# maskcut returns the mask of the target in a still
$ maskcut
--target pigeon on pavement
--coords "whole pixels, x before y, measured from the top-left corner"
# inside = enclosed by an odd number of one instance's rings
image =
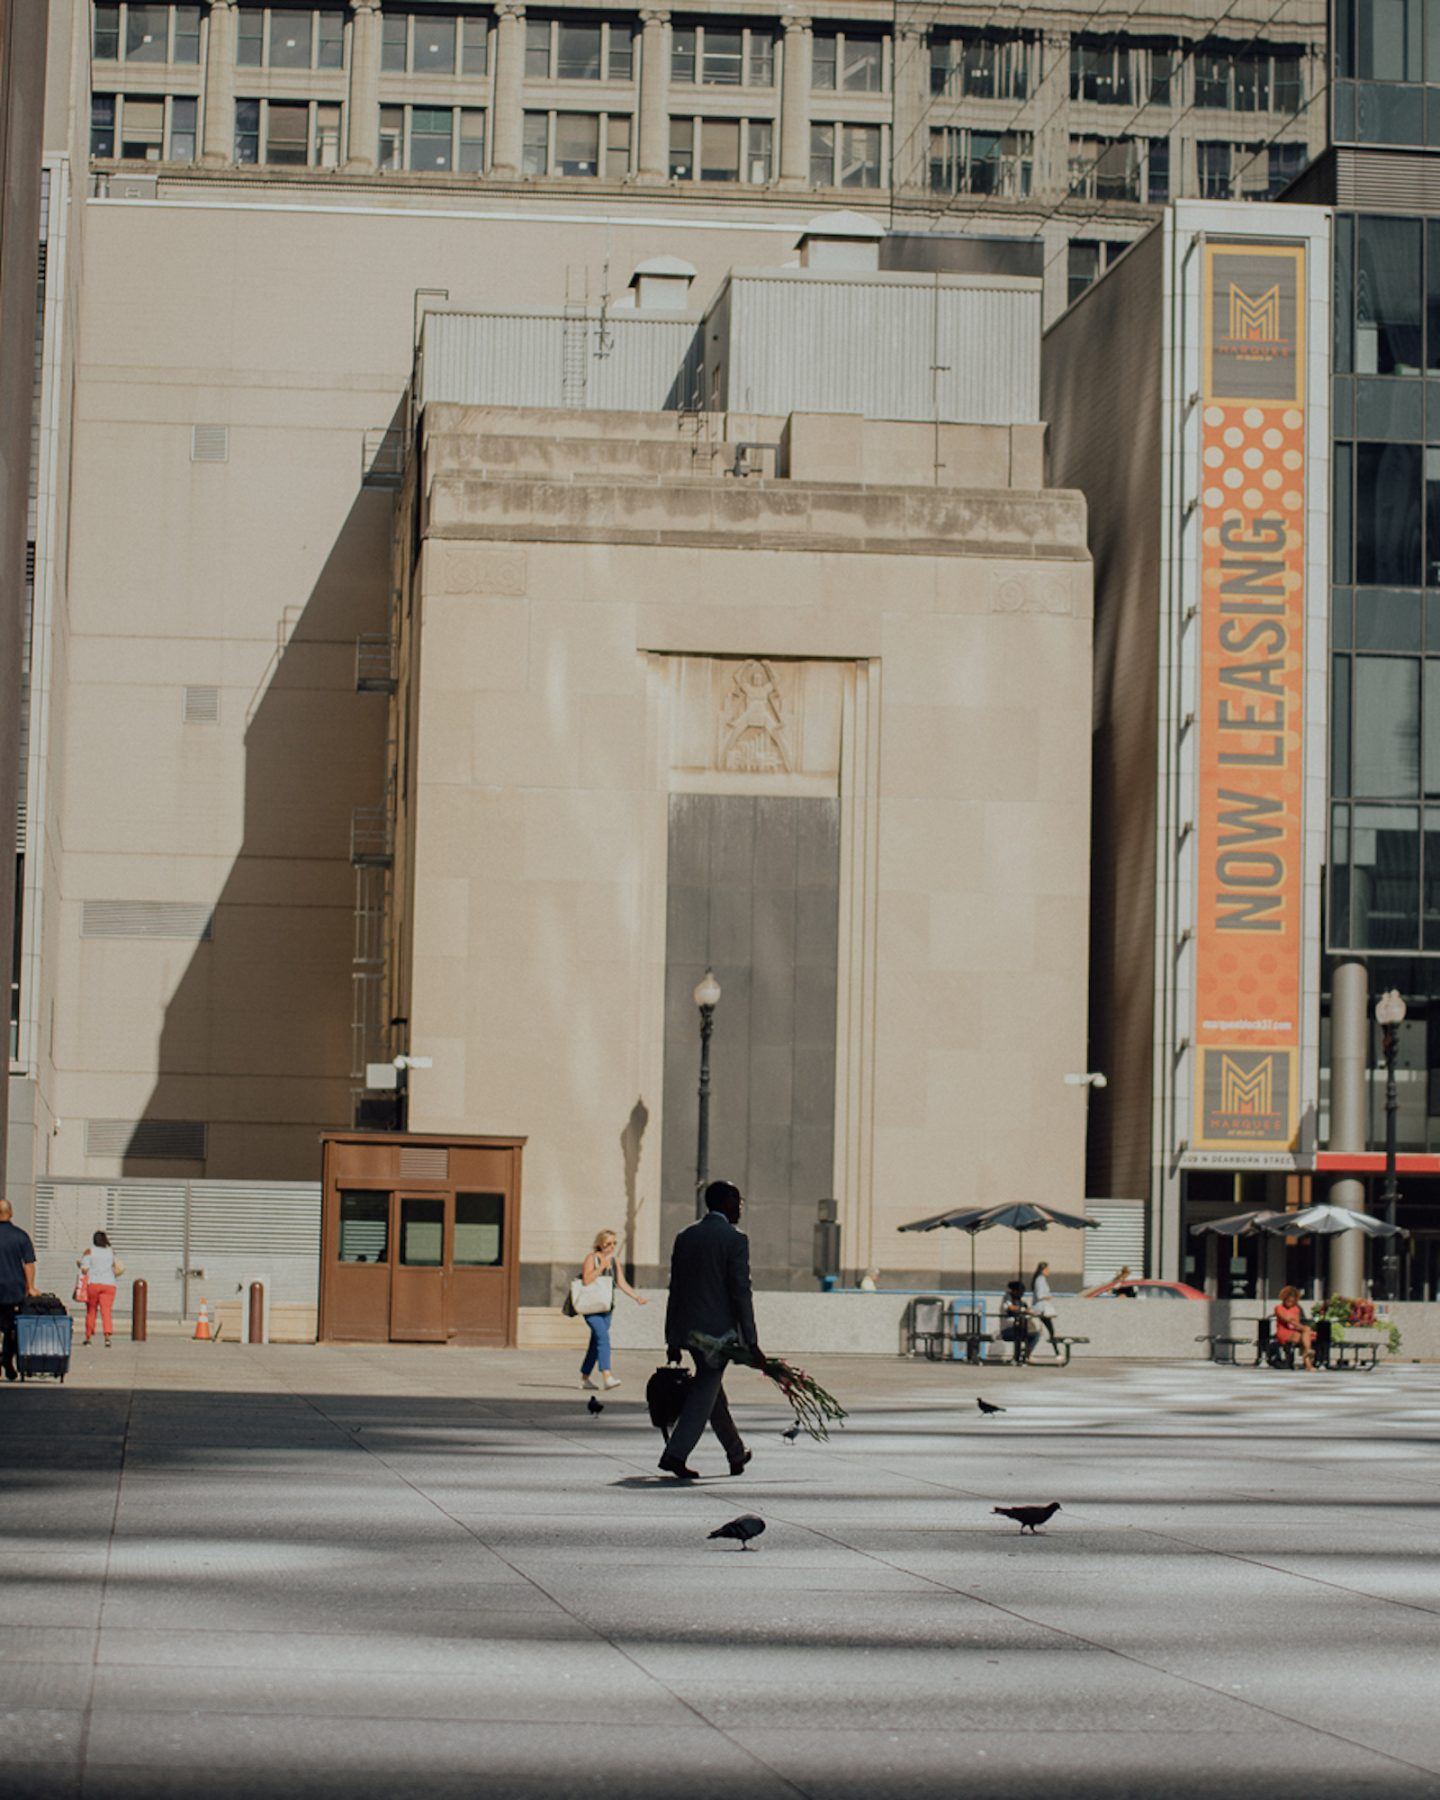
[[[765,1520],[753,1515],[742,1515],[708,1534],[710,1539],[734,1539],[739,1541],[742,1550],[748,1549],[750,1540],[763,1534],[766,1529]]]
[[[800,1427],[798,1423],[782,1432],[782,1438],[786,1441],[793,1444],[797,1439],[800,1431]]]
[[[1011,1518],[1019,1523],[1022,1536],[1027,1528],[1034,1536],[1037,1527],[1046,1523],[1054,1513],[1061,1509],[1059,1502],[1052,1502],[1045,1506],[993,1507],[992,1512]]]
[[[976,1405],[981,1414],[986,1416],[1005,1412],[1009,1409],[988,1402],[977,1396]]]
[[[604,1411],[604,1406],[592,1394],[587,1403],[587,1409],[591,1415],[597,1415]]]

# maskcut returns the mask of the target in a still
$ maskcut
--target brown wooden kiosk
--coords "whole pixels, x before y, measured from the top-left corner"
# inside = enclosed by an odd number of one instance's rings
[[[323,1137],[323,1190],[318,1338],[330,1342],[420,1342],[507,1346],[516,1344],[519,1288],[522,1138],[354,1132]]]

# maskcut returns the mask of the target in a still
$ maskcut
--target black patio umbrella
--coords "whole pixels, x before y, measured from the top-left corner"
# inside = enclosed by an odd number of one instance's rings
[[[1035,1203],[1018,1202],[977,1209],[955,1209],[901,1226],[900,1231],[928,1231],[938,1229],[958,1229],[968,1233],[971,1241],[971,1311],[975,1311],[976,1285],[975,1260],[975,1239],[978,1232],[997,1226],[1007,1227],[1021,1234],[1033,1230],[1045,1230],[1052,1224],[1067,1228],[1098,1228],[1098,1221]],[[1023,1251],[1023,1235],[1017,1238],[1017,1252]],[[1020,1266],[1020,1278],[1023,1282],[1023,1257]]]

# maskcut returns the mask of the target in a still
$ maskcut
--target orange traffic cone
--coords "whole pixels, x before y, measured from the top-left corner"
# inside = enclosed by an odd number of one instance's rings
[[[203,1298],[200,1307],[200,1311],[193,1336],[193,1341],[212,1341],[212,1336],[208,1314],[208,1304]]]

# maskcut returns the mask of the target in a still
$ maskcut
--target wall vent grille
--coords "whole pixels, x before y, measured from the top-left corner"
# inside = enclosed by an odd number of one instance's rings
[[[82,909],[82,937],[93,938],[168,939],[184,941],[207,941],[213,937],[213,911],[207,903],[155,901],[108,900],[85,900]]]
[[[186,723],[217,723],[219,719],[219,688],[213,685],[186,685],[183,691],[183,718]]]
[[[228,463],[229,445],[229,429],[227,425],[207,424],[194,424],[192,428],[191,462]]]
[[[442,1146],[401,1146],[399,1152],[398,1171],[401,1178],[429,1180],[448,1180],[448,1150]]]
[[[86,1121],[86,1154],[94,1156],[126,1156],[139,1158],[202,1161],[206,1156],[207,1125],[200,1121],[152,1119],[137,1120],[91,1119]]]
[[[1087,1287],[1110,1281],[1122,1266],[1128,1266],[1133,1274],[1140,1277],[1146,1269],[1146,1207],[1142,1201],[1086,1200],[1085,1215],[1098,1223],[1098,1229],[1084,1232],[1084,1282]]]

